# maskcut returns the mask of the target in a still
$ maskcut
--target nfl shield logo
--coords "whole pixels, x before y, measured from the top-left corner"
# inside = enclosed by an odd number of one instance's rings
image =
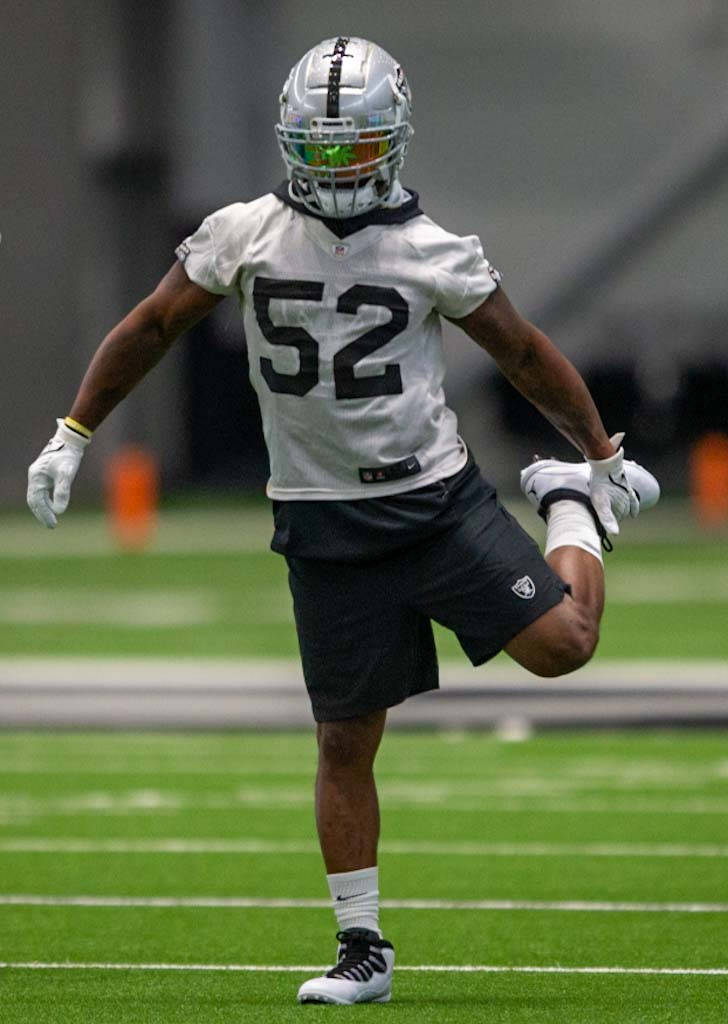
[[[346,257],[349,251],[349,246],[344,244],[336,244],[332,246],[333,255],[337,258],[342,258]]]
[[[518,596],[523,599],[528,600],[533,598],[535,594],[535,586],[530,576],[527,575],[517,580],[510,589]]]

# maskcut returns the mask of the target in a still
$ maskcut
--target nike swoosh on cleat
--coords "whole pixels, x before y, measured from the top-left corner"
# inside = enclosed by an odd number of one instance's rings
[[[367,894],[364,892],[356,894],[353,894],[349,896],[342,896],[340,895],[336,897],[336,902],[343,902]]]

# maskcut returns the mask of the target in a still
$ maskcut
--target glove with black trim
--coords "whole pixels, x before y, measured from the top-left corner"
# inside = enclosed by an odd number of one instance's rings
[[[634,518],[639,514],[640,504],[638,497],[628,479],[624,469],[624,449],[620,446],[624,437],[624,431],[611,436],[610,440],[615,449],[615,454],[603,460],[587,459],[591,468],[590,481],[590,499],[599,519],[607,532],[615,535],[620,532],[619,521],[628,514]]]
[[[71,486],[79,467],[85,449],[91,439],[65,425],[64,420],[57,419],[57,430],[28,470],[27,504],[34,515],[44,526],[53,529],[58,524],[57,516],[65,511],[69,503]]]

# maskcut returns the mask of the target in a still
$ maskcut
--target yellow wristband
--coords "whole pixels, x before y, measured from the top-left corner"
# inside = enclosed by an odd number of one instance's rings
[[[66,416],[64,420],[64,425],[88,439],[92,437],[93,432],[75,420],[68,416]]]

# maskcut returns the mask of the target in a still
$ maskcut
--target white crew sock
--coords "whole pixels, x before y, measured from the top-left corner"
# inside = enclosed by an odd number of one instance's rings
[[[586,551],[603,563],[600,539],[590,510],[578,501],[564,499],[553,503],[548,511],[545,555],[550,554],[554,549],[564,546],[576,546]]]
[[[369,929],[381,935],[379,928],[379,909],[378,866],[347,872],[328,874],[327,878],[337,920],[340,930],[355,927]]]

